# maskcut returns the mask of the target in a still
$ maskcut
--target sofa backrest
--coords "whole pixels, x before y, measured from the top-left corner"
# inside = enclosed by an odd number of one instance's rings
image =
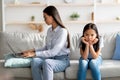
[[[103,59],[111,59],[113,55],[115,48],[115,42],[117,33],[120,33],[118,32],[112,32],[108,33],[101,33],[100,36],[102,36],[104,41],[104,48],[103,46],[101,53],[102,51],[102,55]],[[81,34],[79,33],[77,33],[71,36],[71,49],[70,47],[71,50],[70,59],[74,60],[78,60],[80,57],[80,52],[79,45]]]
[[[3,59],[5,54],[14,53],[19,53],[23,51],[35,48],[40,48],[44,46],[45,42],[45,35],[41,35],[40,33],[31,33],[27,32],[29,33],[14,32],[10,33],[12,32],[0,32],[0,59]]]
[[[79,33],[74,33],[76,34],[70,35],[70,59],[73,60],[78,60],[80,57],[80,50],[79,45],[81,34]]]
[[[120,32],[110,32],[112,33],[108,33],[100,34],[103,36],[104,42],[104,47],[102,49],[102,55],[103,59],[111,59],[114,53],[115,49],[116,39],[116,35]]]
[[[18,53],[25,50],[36,48],[40,48],[44,46],[45,44],[45,37],[47,36],[43,35],[39,34],[41,33],[29,33],[13,32],[14,33],[6,32],[0,32],[0,59],[3,59],[4,54],[12,53],[17,52],[15,53]],[[112,58],[114,52],[115,46],[115,44],[116,34],[120,32],[113,32],[109,33],[104,33],[100,35],[103,37],[104,41],[104,47],[102,49],[102,56],[104,59],[108,59]],[[80,57],[80,53],[79,44],[81,35],[80,33],[76,33],[76,34],[70,36],[70,41],[71,45],[70,50],[71,51],[70,58],[72,60],[78,60]],[[14,49],[14,51],[12,50],[10,49]]]

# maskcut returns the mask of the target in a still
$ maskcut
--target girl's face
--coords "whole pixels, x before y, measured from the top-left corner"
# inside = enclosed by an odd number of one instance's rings
[[[93,41],[97,36],[96,32],[94,31],[96,30],[90,29],[86,30],[84,33],[84,37],[86,41]]]
[[[47,15],[49,14],[43,13],[44,19],[46,23],[46,24],[51,25],[53,21],[53,20],[52,16]]]

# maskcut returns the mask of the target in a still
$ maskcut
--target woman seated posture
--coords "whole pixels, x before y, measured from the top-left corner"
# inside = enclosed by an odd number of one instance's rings
[[[46,24],[50,25],[52,26],[48,29],[46,39],[46,43],[45,47],[41,48],[43,49],[37,49],[36,51],[36,49],[25,51],[21,54],[24,54],[21,56],[26,57],[33,57],[33,59],[31,63],[31,68],[33,80],[53,80],[53,73],[55,72],[59,72],[63,71],[70,65],[69,58],[68,56],[70,52],[69,48],[70,46],[69,35],[67,30],[63,24],[62,23],[61,19],[57,10],[54,6],[47,6],[43,11],[44,21],[45,19]]]

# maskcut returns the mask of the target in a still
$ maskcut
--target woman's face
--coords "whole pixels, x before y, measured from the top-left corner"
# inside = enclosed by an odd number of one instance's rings
[[[94,31],[96,30],[90,29],[89,29],[84,32],[84,36],[87,42],[88,41],[93,41],[97,36],[96,32]]]
[[[46,23],[46,24],[51,25],[53,21],[53,20],[52,16],[47,15],[49,14],[43,13],[44,19]]]

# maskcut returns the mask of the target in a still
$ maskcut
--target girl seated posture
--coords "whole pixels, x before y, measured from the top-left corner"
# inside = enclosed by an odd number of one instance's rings
[[[39,49],[36,50],[36,49],[25,51],[24,51],[22,56],[25,57],[33,57],[33,59],[31,63],[31,68],[33,80],[53,80],[54,72],[61,72],[65,70],[70,64],[69,60],[69,56],[68,56],[70,52],[69,48],[70,46],[69,35],[67,30],[63,24],[60,17],[58,12],[56,8],[53,6],[47,6],[43,11],[44,21],[45,19],[46,24],[50,25],[52,26],[48,29],[46,39],[46,44],[43,48]]]
[[[101,48],[105,45],[103,45],[103,40],[101,36],[100,38],[96,25],[92,23],[87,23],[89,24],[86,24],[83,30],[83,34],[80,39],[80,54],[81,56],[79,60],[79,65],[78,76],[78,80],[86,80],[86,77],[87,69],[90,69],[91,71],[91,75],[92,73],[93,80],[101,80],[101,75],[100,71],[99,66],[102,62],[101,52]]]

